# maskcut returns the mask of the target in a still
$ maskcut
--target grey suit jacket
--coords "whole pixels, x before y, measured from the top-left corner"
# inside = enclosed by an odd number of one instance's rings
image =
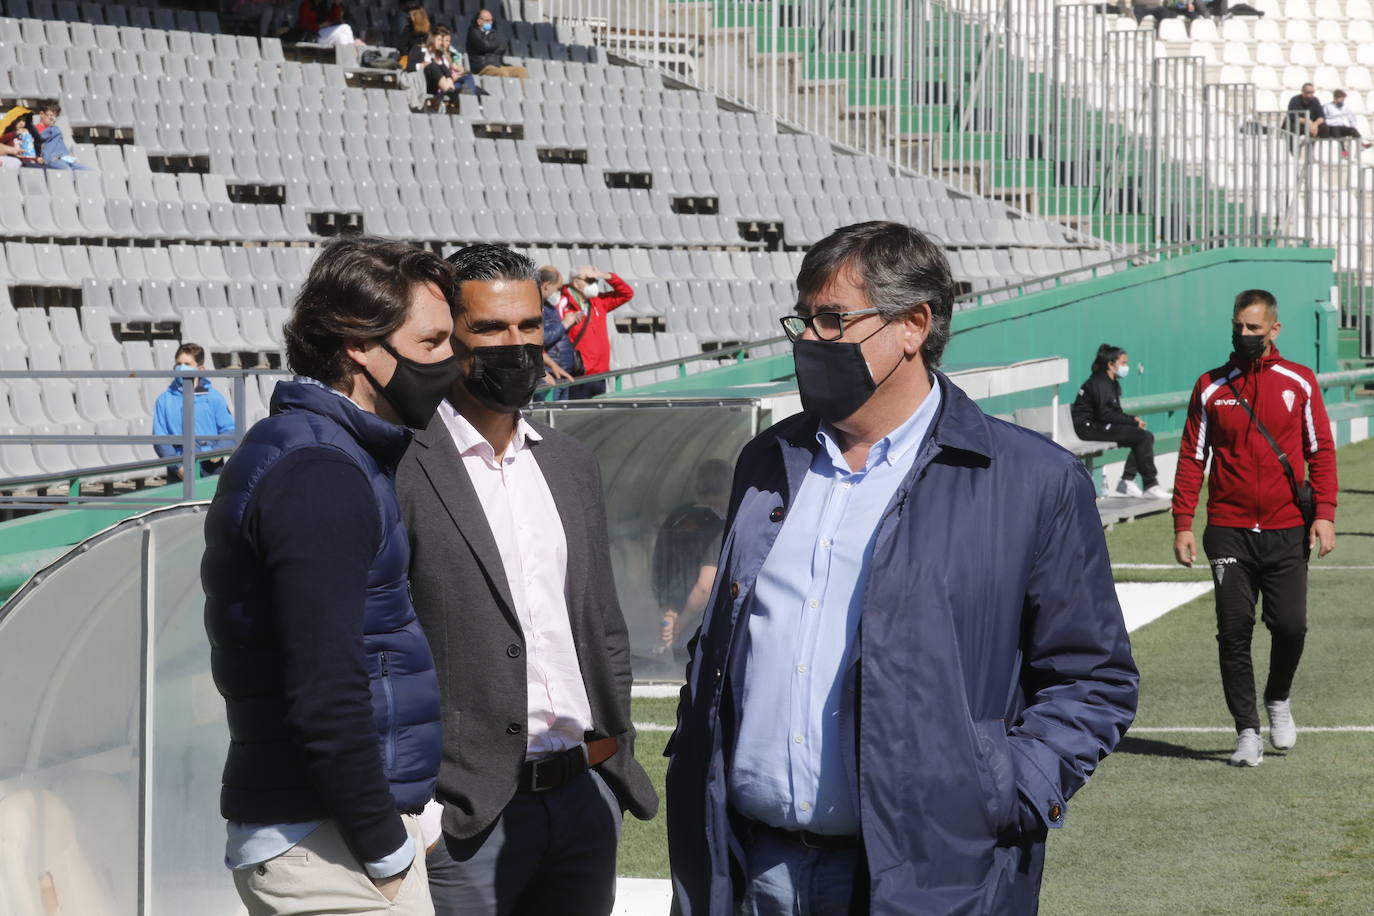
[[[472,837],[490,825],[513,796],[526,751],[527,685],[524,639],[495,540],[472,483],[442,419],[436,413],[428,429],[417,433],[397,472],[397,488],[411,543],[411,586],[414,605],[433,650],[442,696],[444,746],[436,796],[444,803],[443,829],[456,838]],[[543,424],[534,424],[543,439],[530,445],[551,492],[566,535],[568,606],[576,648],[593,718],[592,738],[617,737],[620,750],[597,768],[623,807],[642,820],[652,818],[659,802],[648,776],[634,756],[634,732],[630,711],[631,660],[628,636],[613,580],[599,467],[592,452],[578,441]]]

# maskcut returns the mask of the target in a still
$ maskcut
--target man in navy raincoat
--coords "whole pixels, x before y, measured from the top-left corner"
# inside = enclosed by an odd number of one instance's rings
[[[782,323],[792,339],[803,412],[768,429],[745,448],[737,466],[719,573],[692,655],[667,777],[668,831],[676,903],[684,916],[775,913],[1016,914],[1036,911],[1047,834],[1068,819],[1068,800],[1119,741],[1135,714],[1138,679],[1114,587],[1090,477],[1072,456],[1035,433],[989,418],[936,368],[949,335],[953,285],[942,250],[906,225],[874,222],[842,228],[809,251],[798,278],[799,305]]]

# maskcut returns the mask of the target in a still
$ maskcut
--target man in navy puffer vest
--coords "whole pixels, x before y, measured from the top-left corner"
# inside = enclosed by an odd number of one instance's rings
[[[431,913],[417,813],[433,795],[441,748],[440,696],[432,656],[408,595],[409,548],[394,489],[394,470],[411,437],[409,427],[424,426],[457,374],[451,339],[454,312],[452,269],[443,259],[401,243],[352,238],[324,247],[302,287],[285,330],[288,363],[298,376],[276,386],[269,416],[254,426],[226,465],[207,519],[202,573],[214,679],[227,705],[230,745],[223,776],[221,810],[228,823],[226,858],[240,896],[251,913]]]

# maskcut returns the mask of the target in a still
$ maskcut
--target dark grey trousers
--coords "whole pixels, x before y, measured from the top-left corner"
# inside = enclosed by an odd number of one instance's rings
[[[615,901],[616,861],[622,814],[617,801],[598,773],[588,771],[560,788],[541,793],[518,791],[491,827],[471,839],[460,840],[447,835],[427,856],[426,863],[436,916],[543,916],[555,913],[565,916],[608,916]]]

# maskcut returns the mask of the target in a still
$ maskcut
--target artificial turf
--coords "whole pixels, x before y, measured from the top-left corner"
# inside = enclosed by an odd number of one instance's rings
[[[1142,678],[1137,727],[1070,803],[1066,826],[1050,836],[1041,907],[1046,914],[1283,913],[1301,910],[1325,913],[1374,913],[1374,732],[1302,732],[1303,726],[1374,725],[1374,439],[1339,450],[1341,488],[1336,552],[1313,562],[1309,585],[1309,637],[1293,695],[1299,742],[1290,752],[1267,751],[1260,768],[1239,770],[1225,764],[1233,746],[1217,668],[1211,593],[1180,607],[1131,635]],[[1131,568],[1135,564],[1172,564],[1171,519],[1166,514],[1114,527],[1107,538],[1119,581],[1208,579],[1205,561],[1194,571]],[[649,823],[626,820],[618,870],[625,876],[667,877],[663,814]],[[639,736],[638,755],[660,788],[665,767],[660,755],[668,733],[644,731]],[[675,700],[635,700],[634,720],[671,726]],[[1254,651],[1256,671],[1266,671],[1268,637],[1257,623]],[[1150,732],[1150,728],[1221,728],[1219,732]]]

